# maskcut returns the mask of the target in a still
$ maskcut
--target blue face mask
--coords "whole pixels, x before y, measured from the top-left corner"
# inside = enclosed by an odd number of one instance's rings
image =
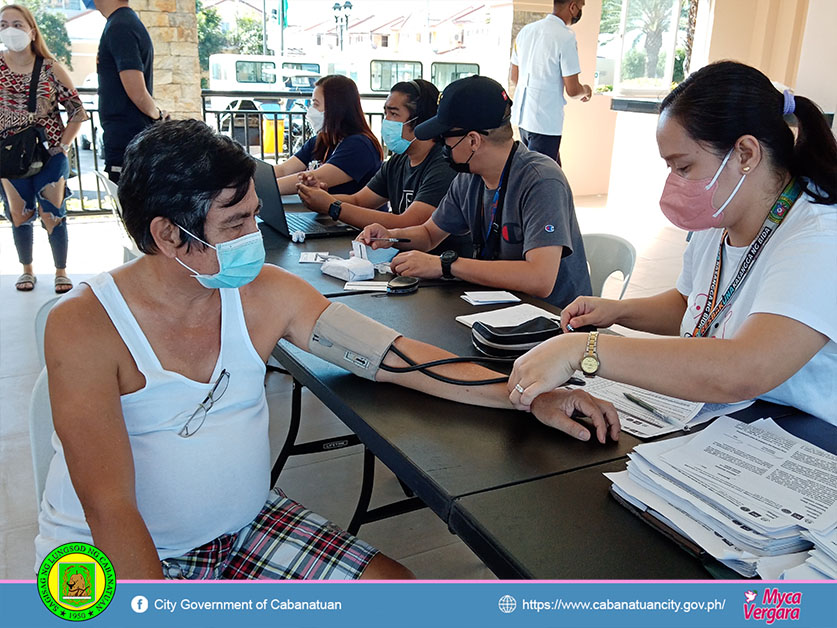
[[[249,283],[257,277],[265,262],[265,251],[261,232],[259,230],[229,241],[220,243],[214,246],[202,240],[182,227],[178,226],[186,233],[215,250],[219,265],[219,272],[212,275],[201,275],[177,258],[176,261],[189,270],[202,286],[210,289],[225,288],[239,288]]]
[[[413,140],[407,140],[402,137],[403,127],[405,123],[383,119],[381,131],[383,140],[386,145],[393,153],[402,154],[409,148]],[[412,118],[409,122],[416,118]]]
[[[85,8],[92,10],[96,10],[95,1],[93,0],[83,0],[83,5],[84,3]]]

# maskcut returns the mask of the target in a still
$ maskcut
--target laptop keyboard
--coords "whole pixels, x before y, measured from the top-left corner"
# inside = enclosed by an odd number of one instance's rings
[[[286,221],[290,232],[301,231],[308,234],[315,233],[327,233],[331,230],[312,219],[311,217],[290,212],[285,213]]]

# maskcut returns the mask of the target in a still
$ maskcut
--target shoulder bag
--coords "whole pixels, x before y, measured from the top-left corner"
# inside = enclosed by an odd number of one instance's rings
[[[50,157],[48,150],[48,144],[44,128],[34,123],[37,100],[37,87],[43,62],[43,57],[36,57],[29,88],[28,104],[29,120],[29,125],[3,139],[0,143],[0,177],[10,179],[27,178],[39,173]]]

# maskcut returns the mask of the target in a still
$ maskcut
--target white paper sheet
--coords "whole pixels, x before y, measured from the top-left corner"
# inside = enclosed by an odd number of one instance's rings
[[[320,264],[324,262],[328,259],[329,253],[326,251],[320,251],[316,252],[301,252],[300,254],[299,263],[316,263]]]
[[[518,305],[500,309],[469,315],[465,315],[456,317],[457,321],[471,327],[475,321],[479,321],[485,324],[498,327],[505,326],[512,326],[517,325],[541,316],[554,320],[560,320],[558,315],[530,304],[523,303]]]
[[[466,291],[460,298],[473,305],[484,305],[519,302],[520,299],[508,291]]]
[[[344,290],[351,291],[375,291],[386,292],[387,288],[388,282],[384,281],[373,281],[350,281],[345,283]]]
[[[648,438],[677,431],[691,425],[691,421],[698,413],[704,404],[675,398],[600,377],[586,379],[583,389],[590,394],[610,402],[616,407],[622,428],[626,432],[641,438]],[[633,395],[652,405],[674,420],[674,423],[666,422],[647,410],[626,398],[625,393]],[[582,373],[576,372],[575,376],[584,379]]]

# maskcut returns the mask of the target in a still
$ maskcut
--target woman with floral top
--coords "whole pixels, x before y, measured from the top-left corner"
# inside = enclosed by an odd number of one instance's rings
[[[7,49],[0,54],[0,140],[30,125],[30,115],[28,111],[29,85],[37,57],[43,57],[43,62],[37,86],[37,103],[34,122],[45,130],[50,158],[40,172],[28,178],[1,179],[7,218],[12,222],[14,242],[24,271],[15,284],[18,291],[32,291],[36,281],[32,266],[33,224],[38,213],[48,234],[56,271],[54,286],[56,293],[62,294],[73,287],[66,273],[68,239],[65,215],[66,179],[69,173],[68,151],[82,124],[88,117],[67,72],[50,54],[31,12],[21,5],[8,5],[0,9],[0,39]],[[59,101],[67,111],[68,123],[64,126],[58,108]]]

